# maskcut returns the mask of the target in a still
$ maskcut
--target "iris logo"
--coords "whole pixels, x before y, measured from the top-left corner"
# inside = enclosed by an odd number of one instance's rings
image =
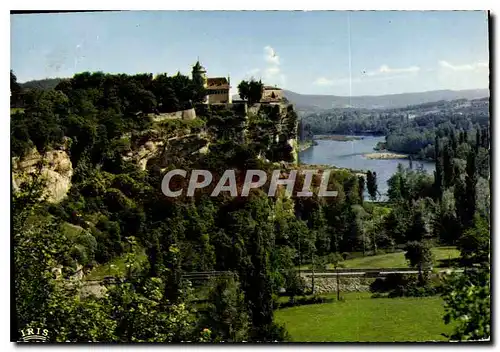
[[[21,331],[21,338],[20,342],[47,342],[48,340],[48,331],[47,329],[37,328],[27,328],[22,330]]]

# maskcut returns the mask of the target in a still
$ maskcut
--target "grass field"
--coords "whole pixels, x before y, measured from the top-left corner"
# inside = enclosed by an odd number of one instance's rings
[[[444,308],[441,297],[412,298],[370,298],[370,293],[344,293],[345,301],[329,303],[306,305],[275,310],[275,318],[277,322],[285,325],[294,342],[368,342],[443,341],[448,340],[440,334],[452,332],[452,326],[443,324]]]
[[[343,262],[344,266],[348,268],[408,268],[408,263],[404,256],[404,252],[395,252],[397,253],[392,253],[373,256],[362,257],[350,259]],[[435,266],[440,266],[441,262],[457,258],[459,257],[460,253],[455,247],[434,247],[432,250]]]
[[[361,256],[343,261],[342,264],[345,268],[408,268],[408,263],[404,256],[404,251],[399,252],[375,255]],[[434,267],[444,268],[449,267],[449,262],[459,257],[460,253],[459,250],[454,247],[433,247],[432,251],[434,258]],[[302,265],[301,269],[309,269],[309,265]],[[333,266],[329,265],[327,269],[333,269]]]

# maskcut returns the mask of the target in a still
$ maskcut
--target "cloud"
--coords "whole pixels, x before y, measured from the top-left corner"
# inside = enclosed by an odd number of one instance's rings
[[[263,48],[264,53],[263,58],[263,62],[261,62],[259,66],[249,70],[244,74],[244,79],[251,79],[249,78],[261,79],[265,85],[277,85],[281,87],[285,86],[286,80],[286,75],[282,71],[280,58],[277,53],[275,49],[268,45]]]
[[[270,63],[271,64],[279,66],[280,65],[280,61],[279,57],[276,53],[274,49],[270,46],[266,46],[265,45],[264,50],[265,55],[264,55],[266,62]]]
[[[255,68],[250,70],[247,72],[247,75],[254,75],[260,72],[260,69],[259,68]]]
[[[412,73],[416,73],[420,71],[420,67],[416,66],[412,66],[405,68],[391,68],[387,65],[383,65],[377,70],[373,71],[363,72],[368,76],[373,76],[382,75],[393,74]]]
[[[265,71],[265,75],[268,76],[272,76],[276,75],[280,73],[280,67],[276,66],[270,66],[272,67],[268,67]]]
[[[314,85],[323,86],[330,86],[335,84],[335,81],[327,78],[325,77],[318,77],[313,83]]]
[[[482,69],[486,69],[489,67],[487,63],[483,62],[479,62],[468,64],[458,65],[454,65],[446,61],[442,60],[439,63],[440,67],[454,71],[473,71]]]

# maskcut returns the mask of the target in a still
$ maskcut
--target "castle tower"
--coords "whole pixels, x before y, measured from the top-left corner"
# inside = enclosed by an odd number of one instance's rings
[[[198,60],[192,69],[192,77],[193,81],[198,82],[202,82],[204,88],[207,89],[208,85],[208,82],[206,72],[207,72],[205,68],[200,64],[199,60]],[[204,100],[204,104],[208,104],[208,95],[206,95]]]

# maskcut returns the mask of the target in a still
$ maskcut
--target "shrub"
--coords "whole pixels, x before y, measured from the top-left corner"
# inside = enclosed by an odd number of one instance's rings
[[[435,280],[427,282],[423,284],[413,275],[391,274],[384,278],[377,278],[370,286],[370,291],[374,293],[373,298],[381,297],[383,293],[387,293],[389,297],[423,297],[435,295],[439,293],[440,282]]]

